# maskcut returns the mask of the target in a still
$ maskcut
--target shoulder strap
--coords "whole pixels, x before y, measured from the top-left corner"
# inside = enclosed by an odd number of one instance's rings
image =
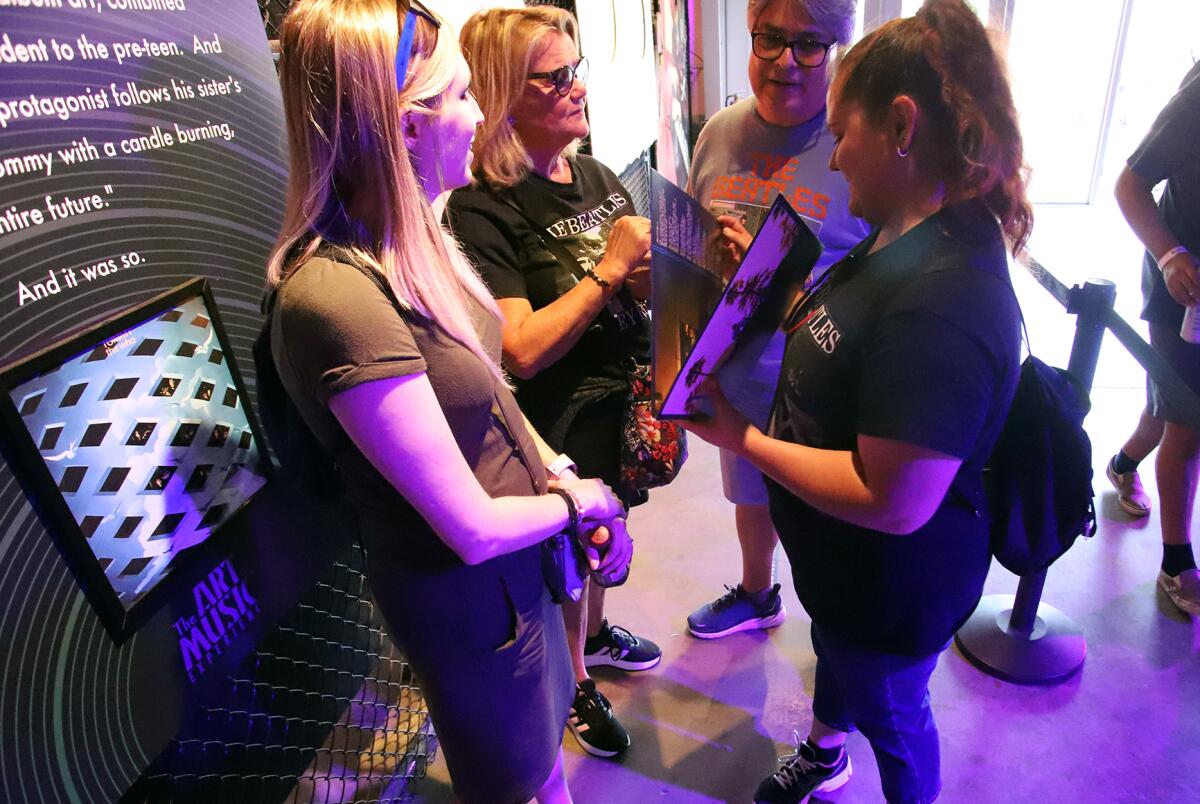
[[[491,409],[492,414],[516,449],[519,458],[529,474],[535,489],[538,488],[538,480],[533,469],[539,457],[535,455],[529,455],[525,447],[508,418],[497,394],[494,391]],[[399,302],[390,286],[378,272],[368,267],[353,263],[348,263],[370,278],[381,291],[386,296],[401,315],[408,315],[411,311],[406,310]]]
[[[492,404],[492,414],[516,449],[518,457],[528,473],[535,489],[539,488],[538,479],[533,467],[540,464],[540,456],[529,454],[507,416],[498,395],[494,394]]]
[[[513,210],[523,219],[527,222],[538,243],[567,269],[575,273],[578,268],[578,262],[574,255],[564,246],[553,238],[547,239],[542,233],[542,227],[534,221],[530,215],[513,199],[510,188],[495,193],[493,197]]]

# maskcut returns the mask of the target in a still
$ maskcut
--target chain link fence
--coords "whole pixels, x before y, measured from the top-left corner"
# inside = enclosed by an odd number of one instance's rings
[[[355,543],[229,678],[215,701],[191,715],[188,724],[145,772],[129,802],[287,802],[291,804],[335,804],[407,801],[410,780],[423,776],[434,755],[436,745],[423,699],[407,663],[387,636],[386,628],[373,604],[364,571],[364,552]]]

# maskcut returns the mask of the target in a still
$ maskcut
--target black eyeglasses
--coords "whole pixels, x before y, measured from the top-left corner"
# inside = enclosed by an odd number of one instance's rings
[[[412,52],[412,46],[416,24],[416,17],[420,16],[432,25],[436,31],[440,28],[440,23],[426,7],[418,0],[398,0],[396,5],[399,35],[395,61],[398,89],[402,88],[405,82],[408,67]]]
[[[588,73],[588,63],[586,58],[582,58],[574,65],[565,65],[552,71],[531,73],[527,74],[528,79],[545,79],[551,81],[554,89],[559,96],[565,96],[570,93],[575,81],[586,85]]]
[[[828,53],[835,43],[824,43],[806,34],[795,40],[789,40],[777,34],[765,32],[751,32],[752,50],[755,56],[766,61],[776,61],[786,49],[790,48],[794,59],[799,66],[807,68],[817,68],[825,62]]]

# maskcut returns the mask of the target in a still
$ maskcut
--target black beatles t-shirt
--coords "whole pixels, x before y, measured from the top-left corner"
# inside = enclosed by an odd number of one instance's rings
[[[532,174],[512,188],[496,190],[481,186],[454,191],[447,208],[451,227],[497,298],[527,298],[535,311],[550,304],[584,278],[583,268],[597,265],[604,255],[609,232],[617,218],[636,213],[630,196],[613,173],[591,157],[581,155],[572,160],[572,182],[563,185]],[[649,320],[645,307],[622,288],[609,302],[576,344],[555,363],[528,380],[514,379],[518,400],[529,419],[544,436],[551,434],[575,394],[595,380],[622,380],[626,375],[630,356],[646,363],[649,352]],[[574,265],[564,265],[541,241],[554,241],[574,257]],[[504,198],[516,203],[524,213],[516,211]],[[540,231],[535,233],[529,219],[536,223]]]
[[[873,234],[830,270],[827,280],[793,316],[771,426],[774,438],[831,450],[854,450],[861,434],[923,446],[964,460],[954,487],[975,502],[981,497],[981,469],[1002,427],[1015,389],[1019,362],[1019,314],[1009,281],[1004,243],[997,223],[981,204],[969,203],[939,212],[875,254],[867,254],[877,234]],[[927,524],[910,535],[891,535],[859,527],[821,513],[768,479],[772,517],[791,561],[798,595],[815,622],[843,639],[874,649],[915,654],[937,652],[976,606],[989,565],[987,524],[957,493],[949,494]]]
[[[1154,185],[1166,180],[1166,186],[1159,204],[1163,219],[1168,228],[1189,251],[1200,256],[1200,152],[1195,144],[1200,125],[1200,62],[1189,70],[1176,94],[1156,118],[1149,132],[1127,162],[1131,170]],[[1163,278],[1152,255],[1147,253],[1144,258],[1142,284],[1144,300],[1142,319],[1179,328],[1185,311],[1167,292]]]

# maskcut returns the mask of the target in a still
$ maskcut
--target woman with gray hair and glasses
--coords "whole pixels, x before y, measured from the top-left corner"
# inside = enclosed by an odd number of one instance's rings
[[[749,0],[748,23],[752,44],[748,75],[753,95],[717,113],[704,127],[697,142],[689,182],[689,193],[721,218],[732,240],[747,242],[776,196],[783,194],[816,232],[825,249],[812,274],[815,280],[867,234],[867,225],[848,211],[848,182],[827,166],[835,141],[826,127],[825,100],[832,68],[832,48],[850,42],[855,18],[855,0]],[[735,525],[742,556],[741,582],[688,616],[689,633],[699,638],[714,639],[745,630],[773,628],[787,616],[773,574],[774,555],[778,539],[770,519],[762,473],[748,461],[727,450],[720,451],[724,494],[735,507]],[[780,331],[765,347],[754,366],[731,366],[743,380],[724,388],[734,406],[761,428],[765,427],[782,361],[784,337]]]

